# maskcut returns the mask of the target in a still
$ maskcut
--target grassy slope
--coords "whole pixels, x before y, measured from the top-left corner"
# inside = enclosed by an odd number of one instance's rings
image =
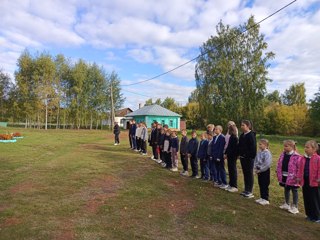
[[[160,168],[156,163],[129,150],[126,141],[126,134],[122,134],[122,145],[113,147],[111,134],[99,131],[51,131],[20,130],[26,137],[13,144],[0,144],[0,239],[130,239],[134,238],[145,239],[213,239],[218,237],[222,239],[282,239],[286,237],[301,239],[319,239],[320,235],[319,225],[306,222],[303,214],[294,216],[277,208],[283,201],[283,192],[276,182],[274,170],[277,158],[282,150],[280,137],[272,137],[271,146],[274,157],[272,173],[272,182],[270,187],[271,205],[264,207],[254,203],[253,199],[245,199],[236,194],[232,194],[219,189],[214,189],[211,184],[185,178]],[[300,151],[305,139],[297,137]],[[241,189],[243,185],[241,171],[239,171],[239,184]],[[300,190],[300,209],[303,213],[302,195]],[[258,195],[258,187],[255,183],[255,194]],[[14,128],[8,130],[14,132]]]

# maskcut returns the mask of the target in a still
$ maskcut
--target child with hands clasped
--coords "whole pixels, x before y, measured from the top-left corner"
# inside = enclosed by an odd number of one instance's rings
[[[279,207],[282,209],[290,211],[290,213],[295,214],[299,213],[298,206],[298,190],[301,185],[301,178],[302,174],[301,163],[301,156],[296,152],[296,148],[294,140],[285,140],[283,144],[284,144],[284,152],[280,156],[277,166],[277,176],[280,186],[284,187],[285,203]],[[293,202],[290,207],[290,192],[292,192],[293,198]]]
[[[258,146],[259,150],[256,156],[254,163],[254,170],[255,172],[258,176],[258,182],[260,190],[260,199],[256,200],[256,202],[262,205],[269,205],[269,196],[270,174],[270,169],[272,161],[272,156],[269,150],[269,143],[267,139],[261,139]]]
[[[303,177],[302,176],[303,195],[305,211],[307,217],[306,219],[313,222],[320,223],[320,156],[317,154],[318,146],[317,141],[311,140],[306,142],[305,147],[305,156],[301,157],[301,162]]]

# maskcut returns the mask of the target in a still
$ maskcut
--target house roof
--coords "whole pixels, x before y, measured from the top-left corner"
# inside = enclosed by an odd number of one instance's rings
[[[121,109],[117,111],[116,110],[115,116],[118,117],[124,117],[129,113],[134,112],[129,108],[123,108],[125,109]]]
[[[139,116],[147,116],[145,115],[154,116],[165,116],[176,117],[180,117],[182,116],[178,114],[169,110],[158,105],[154,104],[154,105],[145,106],[133,112],[126,115],[126,117]]]

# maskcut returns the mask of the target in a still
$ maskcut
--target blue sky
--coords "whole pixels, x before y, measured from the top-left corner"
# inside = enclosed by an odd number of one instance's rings
[[[147,79],[173,68],[193,58],[199,54],[199,48],[211,35],[215,35],[215,26],[221,20],[226,24],[237,26],[243,23],[253,14],[258,21],[285,5],[291,0],[266,1],[262,0],[233,1],[217,0],[116,0],[92,1],[78,0],[0,0],[0,67],[12,76],[16,66],[16,62],[22,51],[27,48],[32,52],[37,52],[47,51],[54,55],[61,53],[75,61],[80,58],[90,62],[95,62],[102,66],[108,71],[116,70],[124,85]],[[275,52],[276,56],[269,71],[269,77],[274,81],[268,84],[268,92],[278,89],[281,93],[293,83],[304,82],[307,90],[307,98],[311,99],[320,86],[319,48],[320,36],[320,4],[318,0],[299,0],[292,5],[270,19],[261,24],[261,31],[266,37],[269,46],[268,50]],[[139,103],[144,103],[150,96],[154,99],[172,97],[182,104],[186,103],[191,91],[195,89],[194,70],[195,63],[191,63],[167,75],[146,83],[123,88],[123,93],[126,98],[125,107],[137,108]]]

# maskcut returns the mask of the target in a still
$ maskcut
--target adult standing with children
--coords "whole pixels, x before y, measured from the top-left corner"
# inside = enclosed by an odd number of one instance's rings
[[[252,130],[252,125],[250,121],[248,120],[242,120],[241,125],[242,133],[239,138],[239,151],[240,161],[243,173],[244,178],[244,182],[245,188],[241,195],[247,198],[253,198],[254,196],[252,192],[253,190],[254,178],[253,171],[254,165],[254,161],[257,152],[256,135]]]

